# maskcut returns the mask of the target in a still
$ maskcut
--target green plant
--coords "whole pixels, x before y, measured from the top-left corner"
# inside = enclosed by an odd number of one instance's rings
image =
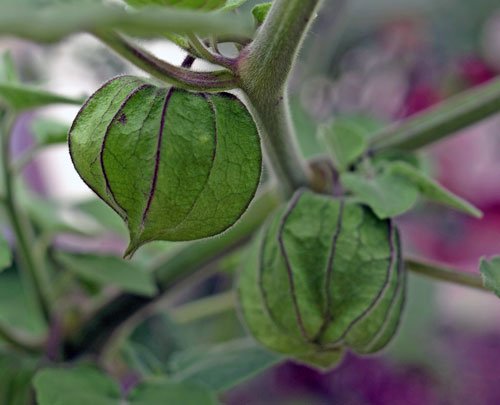
[[[52,241],[57,231],[81,232],[58,219],[57,211],[36,211],[45,206],[16,181],[16,175],[32,154],[13,162],[10,151],[12,127],[21,112],[55,103],[79,104],[83,101],[51,94],[20,82],[9,56],[5,55],[0,71],[0,98],[3,190],[2,203],[15,239],[15,261],[38,317],[32,334],[24,333],[25,326],[0,321],[0,336],[5,345],[24,353],[22,393],[12,400],[8,381],[0,383],[2,403],[22,403],[28,400],[31,375],[40,405],[59,403],[215,403],[217,394],[287,357],[324,368],[335,366],[345,349],[364,354],[378,351],[388,343],[396,331],[403,308],[406,271],[415,271],[442,280],[484,289],[481,278],[406,257],[392,218],[410,210],[421,196],[479,218],[480,210],[443,188],[421,170],[415,151],[500,111],[500,81],[496,80],[442,103],[435,108],[390,128],[359,119],[337,119],[319,129],[319,135],[330,154],[318,163],[306,162],[296,144],[296,131],[290,119],[286,85],[308,31],[321,6],[321,0],[276,0],[253,9],[254,21],[233,13],[245,0],[183,1],[156,0],[128,1],[135,9],[93,1],[67,5],[48,0],[1,5],[0,32],[38,41],[55,41],[73,32],[87,31],[152,77],[148,79],[125,76],[109,81],[86,101],[69,132],[71,159],[82,178],[116,214],[103,211],[102,221],[119,215],[129,228],[130,244],[124,255],[130,258],[143,245],[156,240],[190,243],[159,245],[156,261],[148,261],[146,255],[127,262],[115,256],[62,252]],[[238,287],[238,300],[231,292],[186,304],[175,311],[178,323],[209,316],[214,312],[239,306],[250,331],[260,342],[280,354],[272,353],[250,340],[233,341],[207,350],[187,350],[174,361],[136,343],[129,335],[156,302],[210,274],[210,265],[233,260],[246,262]],[[188,56],[180,68],[158,58],[137,45],[132,37],[165,37],[187,51]],[[143,382],[127,397],[98,367],[119,377],[134,369]],[[48,122],[37,125],[37,149],[61,140],[61,127]],[[480,264],[488,288],[498,293],[499,263],[497,259]],[[8,268],[12,259],[8,243],[0,241],[0,266]],[[218,65],[217,70],[200,72],[190,68],[196,58]],[[232,43],[239,55],[230,58],[219,51],[219,43]],[[70,299],[75,291],[84,292],[85,305],[74,304]],[[271,175],[261,181],[262,150]],[[110,285],[118,290],[108,295],[104,287]]]

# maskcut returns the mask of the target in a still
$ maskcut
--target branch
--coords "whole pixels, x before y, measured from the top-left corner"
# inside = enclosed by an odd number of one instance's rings
[[[46,7],[19,1],[7,1],[8,5],[1,2],[2,6],[0,16],[0,35],[13,35],[36,41],[56,41],[68,35],[78,32],[94,32],[101,29],[114,30],[140,37],[157,37],[166,32],[181,34],[196,32],[202,35],[222,35],[253,36],[254,28],[251,19],[225,13],[207,13],[202,11],[190,10],[168,7],[145,7],[138,10],[129,11],[121,5],[99,4],[104,2],[71,2],[74,4],[52,4]]]
[[[238,87],[238,82],[233,73],[228,70],[221,70],[210,72],[198,72],[188,69],[170,64],[156,57],[150,53],[127,40],[121,35],[109,32],[95,32],[94,35],[117,53],[132,63],[153,76],[163,81],[183,89],[197,91],[212,91],[214,92],[233,89]]]
[[[457,132],[490,116],[500,112],[500,78],[489,81],[483,85],[461,93],[419,114],[400,123],[395,124],[383,130],[371,139],[371,148],[375,151],[383,149],[414,150],[427,146]]]
[[[236,61],[232,59],[226,57],[219,54],[212,53],[210,49],[206,47],[204,43],[196,36],[196,35],[192,34],[188,36],[192,48],[195,52],[195,55],[201,58],[210,63],[222,66],[227,68],[233,71],[235,68]]]
[[[307,165],[296,144],[296,135],[290,122],[288,101],[286,91],[286,84],[312,20],[318,10],[321,0],[275,0],[269,14],[252,44],[241,53],[238,63],[238,72],[241,78],[242,87],[251,103],[265,143],[268,160],[285,193],[289,195],[299,188],[311,185],[311,174]]]
[[[407,258],[405,261],[406,268],[410,271],[435,279],[460,285],[470,287],[491,293],[491,291],[484,286],[481,276],[467,273],[448,267],[433,263],[428,262],[413,258]]]
[[[34,245],[32,230],[28,221],[19,208],[16,199],[15,192],[14,177],[11,171],[11,159],[10,152],[12,129],[17,116],[12,112],[7,112],[5,116],[0,118],[3,122],[1,135],[1,147],[2,153],[0,170],[3,177],[5,192],[4,204],[12,229],[15,238],[18,259],[30,285],[28,286],[33,292],[37,305],[41,312],[44,319],[49,323],[51,319],[50,296],[50,290],[47,277],[45,273],[44,264],[36,260],[32,250]]]

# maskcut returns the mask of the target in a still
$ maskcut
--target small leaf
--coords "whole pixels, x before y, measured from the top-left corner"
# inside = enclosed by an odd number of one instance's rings
[[[266,3],[258,4],[252,9],[252,13],[256,21],[257,25],[258,26],[262,25],[270,10],[272,6],[272,2],[268,2]]]
[[[71,156],[76,169],[84,181],[111,207],[126,221],[130,235],[130,244],[124,256],[131,256],[141,245],[155,240],[186,241],[204,238],[220,234],[233,225],[246,210],[254,196],[260,180],[262,158],[258,131],[251,115],[242,102],[228,93],[210,94],[197,94],[173,88],[169,89],[156,87],[130,75],[110,80],[91,97],[76,117],[69,136]]]
[[[354,193],[357,200],[369,206],[380,219],[384,219],[394,217],[402,214],[410,210],[416,204],[419,194],[417,187],[400,177],[387,172],[383,172],[370,178],[361,173],[345,173],[341,175],[341,183],[345,188]]]
[[[4,103],[18,111],[27,110],[53,104],[62,104],[81,105],[83,100],[79,99],[71,98],[55,94],[29,85],[5,83],[0,83],[0,103]]]
[[[109,377],[98,370],[90,367],[80,367],[72,369],[52,368],[43,369],[37,373],[34,378],[33,383],[36,393],[37,403],[40,405],[61,405],[65,404],[78,405],[119,405],[121,402],[121,397],[119,389],[116,383]]]
[[[152,405],[156,404],[202,405],[216,405],[218,402],[214,394],[204,387],[188,383],[175,383],[168,381],[155,380],[157,381],[146,382],[141,384],[131,392],[128,403],[131,405]]]
[[[484,286],[488,289],[495,293],[500,298],[500,256],[496,256],[489,259],[481,258],[480,265],[480,270],[483,280]]]
[[[31,130],[33,135],[38,145],[44,146],[48,145],[59,144],[67,142],[67,138],[69,130],[69,125],[56,120],[42,118],[38,118],[32,123]]]
[[[61,262],[67,270],[73,272],[84,279],[106,285],[113,285],[127,291],[142,295],[151,296],[156,293],[156,286],[151,274],[147,273],[141,268],[136,265],[114,256],[95,255],[87,254],[72,254],[59,252],[56,255],[57,260]]]
[[[252,340],[244,339],[225,343],[207,349],[202,348],[181,352],[173,356],[169,366],[172,373],[171,378],[175,381],[189,381],[199,383],[216,391],[224,391],[252,377],[258,373],[276,364],[282,360],[281,356],[272,353],[258,346]]]
[[[336,118],[330,122],[321,126],[318,131],[318,137],[325,146],[331,157],[336,168],[340,171],[344,171],[359,158],[360,158],[367,149],[369,144],[369,140],[381,127],[381,123],[369,117],[363,116],[352,116],[350,117],[340,117]]]
[[[409,183],[417,187],[421,195],[427,199],[450,207],[480,219],[483,215],[481,211],[465,200],[457,196],[444,188],[438,183],[410,164],[403,162],[393,162],[388,167],[388,173],[398,176],[404,179]]]
[[[12,265],[12,252],[10,247],[8,243],[3,236],[0,236],[0,272],[8,268]]]
[[[361,130],[350,122],[337,119],[330,123],[320,127],[318,134],[319,138],[325,145],[333,161],[335,167],[340,171],[345,171],[349,165],[362,155],[368,146],[368,142]]]
[[[354,173],[345,173],[341,175],[341,181],[345,188],[353,192],[358,200],[371,207],[379,218],[383,219],[400,215],[412,209],[420,196],[432,201],[448,206],[476,217],[481,217],[482,213],[472,205],[444,188],[413,165],[403,161],[382,161],[376,166],[377,172],[370,177],[360,172]]]

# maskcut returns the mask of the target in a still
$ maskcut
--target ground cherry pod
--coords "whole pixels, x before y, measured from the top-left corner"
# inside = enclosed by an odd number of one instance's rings
[[[69,134],[70,152],[75,168],[90,188],[126,221],[130,235],[130,243],[125,256],[130,256],[140,245],[155,240],[182,241],[195,240],[219,234],[234,224],[244,212],[253,198],[260,179],[262,162],[259,136],[254,120],[242,102],[229,93],[209,94],[188,92],[180,89],[158,87],[141,79],[129,75],[112,79],[92,95],[77,115]]]
[[[286,207],[277,212],[255,240],[239,281],[239,299],[243,318],[250,332],[265,346],[303,362],[323,368],[329,368],[337,364],[347,349],[365,355],[380,350],[390,341],[397,329],[405,297],[405,277],[397,230],[391,221],[378,219],[368,208],[359,204],[306,191],[298,191]]]

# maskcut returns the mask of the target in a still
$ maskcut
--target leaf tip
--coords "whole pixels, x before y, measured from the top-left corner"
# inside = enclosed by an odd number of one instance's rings
[[[132,240],[131,240],[125,251],[123,255],[123,259],[128,260],[132,259],[132,258],[138,249],[141,245],[141,244],[136,241]]]
[[[475,207],[472,207],[470,214],[474,217],[478,219],[482,219],[484,217],[484,213],[482,211]]]

